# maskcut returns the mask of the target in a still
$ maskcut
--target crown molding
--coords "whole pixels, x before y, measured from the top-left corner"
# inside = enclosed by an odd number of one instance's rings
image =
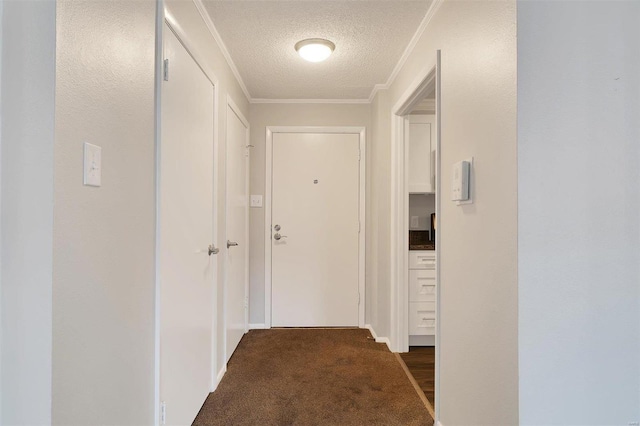
[[[385,90],[389,88],[389,85],[387,84],[376,84],[373,88],[368,99],[368,103],[372,103],[375,97],[379,90]]]
[[[439,8],[446,0],[433,0],[432,3],[413,36],[387,80],[385,84],[376,84],[369,95],[368,99],[276,99],[252,98],[235,64],[203,3],[203,0],[192,0],[207,27],[220,49],[237,81],[248,100],[252,104],[363,104],[372,103],[378,91],[389,89],[395,80],[419,41],[431,20]]]
[[[366,104],[370,103],[370,99],[276,99],[256,98],[252,98],[249,103],[256,104]]]
[[[252,98],[235,64],[228,50],[204,5],[202,0],[192,0],[195,6],[209,31],[218,45],[230,68],[247,99],[251,102]]]
[[[372,102],[379,90],[384,90],[389,89],[395,80],[419,41],[431,20],[444,1],[445,0],[433,0],[433,3],[432,3],[420,24],[389,77],[386,83],[382,84],[378,84],[374,86],[369,97],[369,102]]]

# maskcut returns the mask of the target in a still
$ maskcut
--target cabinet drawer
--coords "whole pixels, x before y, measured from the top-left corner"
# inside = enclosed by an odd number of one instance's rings
[[[436,320],[435,311],[435,302],[411,302],[409,309],[409,335],[434,335],[435,333]]]
[[[436,289],[435,270],[431,269],[409,270],[409,302],[435,302],[436,298]]]
[[[436,259],[435,251],[410,251],[409,256],[409,269],[435,269]]]

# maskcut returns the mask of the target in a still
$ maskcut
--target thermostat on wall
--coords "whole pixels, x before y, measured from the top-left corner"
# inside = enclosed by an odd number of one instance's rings
[[[470,161],[461,161],[454,164],[452,174],[452,187],[451,200],[460,202],[469,200],[469,187],[470,165]]]

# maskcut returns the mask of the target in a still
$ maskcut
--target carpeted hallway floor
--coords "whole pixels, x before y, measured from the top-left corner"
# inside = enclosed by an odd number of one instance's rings
[[[253,330],[245,335],[228,365],[228,370],[216,391],[209,396],[194,422],[196,426],[213,425],[433,425],[433,421],[395,356],[384,345],[371,340],[368,330],[354,329],[272,329],[268,330]]]

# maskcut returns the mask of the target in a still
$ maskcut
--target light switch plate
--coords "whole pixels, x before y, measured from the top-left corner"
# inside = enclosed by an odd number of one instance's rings
[[[84,143],[84,177],[83,181],[84,185],[88,186],[101,187],[101,147],[88,143]]]
[[[420,224],[419,223],[419,216],[411,216],[410,225],[411,229],[415,229],[419,228]]]
[[[250,206],[252,207],[259,208],[263,207],[263,199],[262,195],[251,195],[250,200]]]

